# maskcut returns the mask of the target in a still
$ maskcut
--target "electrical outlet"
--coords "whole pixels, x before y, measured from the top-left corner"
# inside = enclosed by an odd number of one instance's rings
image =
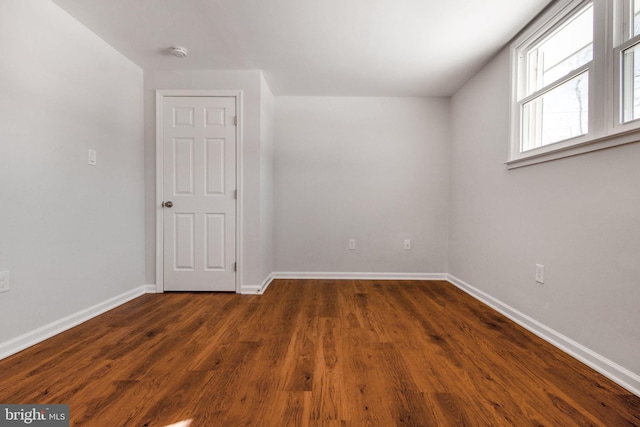
[[[535,275],[535,281],[542,284],[544,283],[544,265],[540,264],[536,264]]]
[[[354,239],[349,239],[348,244],[349,251],[350,250],[355,250],[356,248],[356,240]]]
[[[4,292],[8,292],[10,289],[10,278],[9,271],[0,271],[0,293]]]
[[[404,242],[404,250],[411,250],[411,240],[407,239],[405,239]]]
[[[88,152],[88,164],[91,165],[96,166],[97,164],[97,154],[96,150],[92,149],[89,149]]]

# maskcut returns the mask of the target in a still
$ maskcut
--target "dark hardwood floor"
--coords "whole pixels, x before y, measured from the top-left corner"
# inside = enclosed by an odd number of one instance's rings
[[[144,296],[0,362],[0,403],[70,403],[71,426],[164,426],[192,419],[191,426],[542,426],[640,426],[640,399],[446,282],[276,280],[262,296],[242,296],[233,294],[171,293]]]

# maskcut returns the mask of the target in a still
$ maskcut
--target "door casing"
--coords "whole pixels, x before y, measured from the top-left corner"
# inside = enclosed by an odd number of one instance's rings
[[[171,97],[234,97],[236,102],[236,114],[237,120],[236,133],[237,137],[236,174],[237,195],[236,206],[236,259],[237,267],[235,288],[236,293],[240,293],[242,282],[242,227],[243,197],[242,164],[243,148],[242,127],[243,121],[242,94],[242,90],[156,90],[156,202],[155,206],[156,216],[156,293],[164,293],[164,259],[163,255],[164,241],[163,229],[164,225],[164,218],[162,205],[163,199],[163,169],[164,159],[163,136],[163,116],[164,98]]]

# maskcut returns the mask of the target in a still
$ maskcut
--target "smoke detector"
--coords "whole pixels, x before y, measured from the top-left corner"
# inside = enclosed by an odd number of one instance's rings
[[[184,58],[188,55],[188,50],[185,48],[180,46],[176,46],[171,48],[171,54],[176,57],[179,58]]]

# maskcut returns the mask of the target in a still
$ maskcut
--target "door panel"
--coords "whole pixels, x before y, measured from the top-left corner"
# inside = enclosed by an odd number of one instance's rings
[[[173,264],[176,271],[193,271],[195,268],[194,248],[195,236],[195,215],[188,213],[179,213],[174,215],[174,222],[175,246],[173,260]]]
[[[225,214],[207,214],[205,226],[206,246],[206,264],[205,268],[208,270],[220,270],[224,269],[225,263],[225,253],[224,249],[225,245]]]
[[[172,207],[163,207],[164,271],[163,287],[165,291],[235,291],[236,222],[236,156],[235,97],[165,97],[163,103],[163,148],[164,152],[163,177],[163,200],[172,202]]]
[[[205,165],[206,195],[223,195],[225,190],[225,143],[224,139],[207,138],[205,145],[205,156],[206,160]]]
[[[173,141],[174,163],[173,167],[174,183],[174,195],[194,195],[194,183],[195,179],[194,160],[194,147],[195,143],[193,138],[175,138]]]

